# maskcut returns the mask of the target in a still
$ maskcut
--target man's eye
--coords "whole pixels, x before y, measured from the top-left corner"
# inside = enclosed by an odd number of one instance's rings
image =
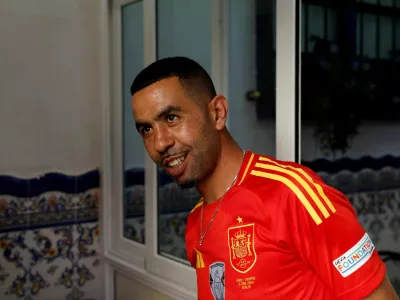
[[[144,134],[148,134],[151,130],[151,128],[149,127],[143,127],[142,130],[143,135]]]
[[[167,117],[167,121],[170,122],[172,122],[176,121],[177,117],[176,115],[168,115]]]

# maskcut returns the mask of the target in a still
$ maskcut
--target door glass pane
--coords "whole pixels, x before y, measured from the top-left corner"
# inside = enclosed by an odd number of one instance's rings
[[[229,77],[228,101],[230,110],[228,124],[231,133],[241,147],[265,155],[275,156],[275,25],[275,1],[255,0],[244,1],[240,0],[230,0],[229,5]]]
[[[157,59],[173,56],[186,56],[200,63],[211,76],[211,0],[157,0]],[[185,246],[185,232],[187,215],[201,198],[196,189],[183,190],[167,175],[159,170],[158,191],[158,242],[160,254],[181,261],[187,262]]]
[[[370,58],[376,58],[377,54],[376,52],[377,48],[376,46],[377,44],[377,19],[375,15],[369,14],[363,14],[363,19],[362,23],[363,29],[362,33],[363,37],[363,45],[362,43],[363,52],[364,56]]]
[[[137,131],[132,113],[131,104],[130,85],[135,77],[144,68],[144,53],[143,1],[138,1],[122,7],[122,46],[122,88],[123,114],[122,118],[123,126],[123,158],[124,180],[123,188],[124,190],[124,212],[123,217],[124,237],[144,244],[144,201],[145,197],[144,180],[144,158],[145,151],[142,139]]]
[[[400,249],[400,96],[398,85],[400,70],[399,56],[394,57],[389,54],[398,45],[396,41],[391,41],[397,31],[393,29],[400,19],[400,15],[394,11],[393,20],[383,14],[388,10],[364,11],[356,11],[344,1],[337,5],[336,34],[332,39],[324,36],[312,42],[312,47],[302,53],[301,95],[302,111],[302,163],[318,173],[328,184],[345,193],[351,202],[364,228],[369,234],[388,268],[388,275],[400,294],[400,267],[398,260]],[[308,27],[321,23],[315,15],[309,14]],[[384,255],[382,251],[391,251],[397,255]],[[377,1],[367,1],[372,5]]]
[[[388,17],[380,17],[380,26],[379,33],[380,39],[379,43],[380,43],[379,49],[380,47],[379,58],[388,59],[391,57],[391,53],[393,49],[393,31],[394,25],[392,21],[392,18]]]

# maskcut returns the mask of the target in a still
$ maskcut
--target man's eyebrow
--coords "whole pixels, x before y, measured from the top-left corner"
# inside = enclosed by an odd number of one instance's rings
[[[168,105],[160,111],[160,113],[156,116],[155,120],[157,121],[163,118],[164,116],[169,114],[174,113],[182,112],[183,110],[180,106]]]
[[[166,115],[173,113],[175,113],[182,112],[183,110],[180,106],[168,105],[161,110],[154,119],[155,121],[159,121],[161,119]],[[136,127],[139,132],[140,128],[147,126],[149,126],[149,123],[145,122],[137,121],[136,123]]]

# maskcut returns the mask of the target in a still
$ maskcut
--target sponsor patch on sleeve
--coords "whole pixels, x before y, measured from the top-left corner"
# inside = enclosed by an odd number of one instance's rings
[[[370,238],[366,232],[365,234],[352,248],[342,255],[333,261],[333,264],[342,276],[345,277],[349,276],[363,266],[369,259],[372,255],[375,248]]]

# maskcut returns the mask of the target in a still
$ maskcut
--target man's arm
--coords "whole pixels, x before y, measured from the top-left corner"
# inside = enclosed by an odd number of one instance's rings
[[[385,277],[385,278],[379,286],[379,287],[372,292],[373,293],[364,299],[365,300],[399,300],[399,299],[388,277]]]
[[[359,222],[355,211],[344,194],[326,185],[319,181],[313,185],[320,184],[319,188],[315,188],[314,192],[318,197],[311,198],[301,202],[295,193],[289,194],[287,200],[287,216],[291,218],[286,221],[290,226],[293,246],[300,257],[330,289],[336,299],[344,300],[351,299],[359,299],[386,300],[397,299],[391,286],[386,283],[386,267],[379,255],[371,239]],[[312,206],[307,208],[302,203],[307,201]]]

